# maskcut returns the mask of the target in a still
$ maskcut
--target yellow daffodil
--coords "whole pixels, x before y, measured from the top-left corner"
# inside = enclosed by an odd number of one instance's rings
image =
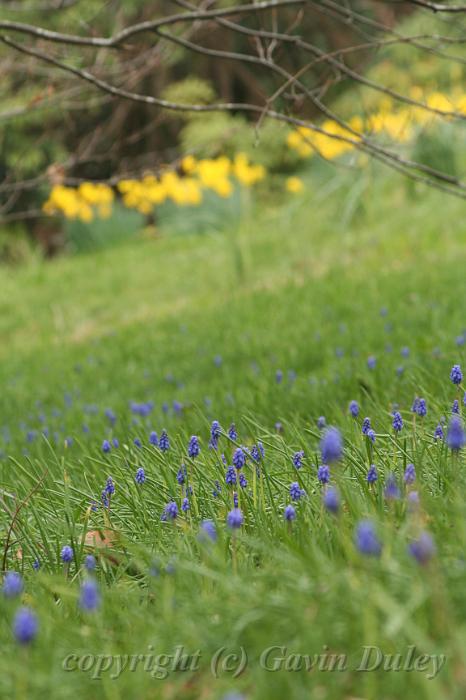
[[[295,176],[293,176],[286,179],[286,190],[291,193],[297,194],[303,191],[304,185],[301,179]]]

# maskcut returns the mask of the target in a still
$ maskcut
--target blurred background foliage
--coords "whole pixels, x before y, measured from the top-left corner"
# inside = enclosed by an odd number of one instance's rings
[[[69,250],[86,250],[114,243],[140,227],[143,216],[117,208],[110,219],[89,226],[81,222],[58,222],[52,218],[38,217],[13,223],[16,213],[43,206],[53,184],[117,179],[135,173],[154,172],[190,152],[200,159],[223,154],[231,158],[238,152],[246,153],[253,162],[263,165],[270,174],[292,174],[309,168],[287,144],[288,125],[265,120],[257,130],[244,113],[175,113],[106,95],[56,69],[0,46],[0,90],[3,97],[0,112],[0,207],[9,213],[10,221],[0,226],[0,259],[14,261],[30,254],[30,236],[39,242],[50,255],[67,245]],[[148,34],[143,34],[117,52],[67,46],[54,47],[55,54],[72,66],[84,67],[124,88],[185,103],[211,104],[219,100],[262,104],[284,81],[260,66],[198,54]],[[61,7],[51,0],[3,1],[3,17],[64,32],[108,36],[131,24],[182,11],[177,3],[166,0],[132,0],[105,2],[98,0],[65,0]],[[401,43],[345,54],[345,63],[381,83],[408,95],[413,86],[450,93],[465,84],[465,64],[439,57],[434,50],[415,54],[411,45]],[[335,51],[380,38],[374,26],[366,25],[364,40],[354,26],[311,7],[296,20],[297,8],[280,9],[281,24],[325,51]],[[428,13],[413,13],[411,4],[368,3],[356,0],[350,6],[369,19],[394,28],[411,35],[448,34],[454,38],[460,30],[453,21],[448,23]],[[324,100],[345,118],[372,113],[380,103],[381,94],[348,80],[341,80],[327,90]],[[231,31],[217,23],[170,27],[171,33],[192,38],[207,48],[255,54],[251,38]],[[214,197],[206,211],[178,212],[166,204],[160,217],[172,231],[199,230],[217,227],[236,202],[217,202]],[[456,172],[455,151],[451,144],[451,130],[448,124],[434,135],[419,133],[412,151],[421,162]],[[290,89],[277,100],[281,110],[318,121],[318,113]],[[295,75],[304,61],[297,48],[290,44],[279,48],[281,65]],[[332,68],[319,61],[301,78],[309,89],[324,85]],[[250,24],[274,29],[274,15],[247,18]],[[1,184],[30,180],[30,185],[13,194]],[[452,42],[447,52],[464,59],[463,44]],[[220,0],[215,7],[238,5],[234,0]],[[276,197],[273,182],[267,194]],[[13,233],[16,245],[8,239]]]
[[[185,120],[144,105],[121,100],[117,102],[83,83],[70,87],[70,77],[1,47],[0,60],[11,62],[10,71],[2,71],[1,83],[3,99],[0,116],[2,132],[2,171],[13,167],[20,176],[31,177],[43,168],[71,157],[76,162],[67,174],[86,178],[109,177],[118,170],[140,167],[153,167],[155,162],[170,161],[177,149],[179,131],[183,130],[183,148],[201,147],[209,154],[219,147],[218,141],[239,140],[245,148],[255,148],[257,140],[242,117],[236,115],[214,114]],[[134,90],[185,102],[243,101],[261,104],[277,85],[270,73],[257,66],[231,61],[213,59],[163,41],[157,42],[149,35],[140,35],[134,45],[121,52],[85,50],[88,65],[93,65],[101,72],[110,71],[120,84],[128,84],[128,73]],[[4,3],[6,17],[66,32],[91,32],[95,35],[108,36],[128,25],[179,11],[175,3],[157,0],[127,0],[123,3],[103,3],[99,0],[81,0],[67,9],[43,12],[32,9],[42,0],[21,3],[24,11],[8,11],[8,7],[19,3]],[[310,12],[302,18],[298,32],[326,51],[355,42],[353,31]],[[205,27],[201,24],[196,31],[196,41],[208,48],[252,53],[249,38],[217,25]],[[62,47],[62,54],[71,65],[84,66],[83,48]],[[280,59],[291,72],[299,70],[300,62],[294,47],[288,46]],[[92,158],[85,158],[86,140],[98,129],[98,135],[93,144]],[[281,16],[291,24],[296,16],[296,10],[281,11]],[[314,70],[320,77],[327,69],[318,64]],[[215,5],[221,7],[238,3],[223,0]],[[6,119],[17,110],[14,121]]]

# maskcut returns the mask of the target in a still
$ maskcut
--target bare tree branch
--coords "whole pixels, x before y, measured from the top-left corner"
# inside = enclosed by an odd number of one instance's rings
[[[436,13],[440,12],[443,13],[466,13],[466,5],[446,5],[448,4],[430,2],[427,0],[405,0],[409,3],[432,11]]]
[[[33,8],[35,12],[48,12],[60,10],[65,10],[76,5],[81,0],[50,0],[50,2],[42,4],[35,4]],[[24,3],[6,0],[5,4],[8,11],[19,12],[26,12],[31,11],[32,7],[25,7]]]
[[[267,11],[279,7],[291,7],[305,4],[308,0],[271,0],[250,4],[240,5],[235,7],[212,10],[181,13],[155,20],[143,22],[129,27],[108,38],[100,37],[89,37],[60,33],[31,25],[7,20],[0,20],[0,30],[12,31],[30,35],[43,40],[70,45],[88,46],[98,48],[116,48],[129,39],[143,33],[152,32],[165,26],[172,25],[182,22],[204,21],[218,17],[232,16],[244,13]]]

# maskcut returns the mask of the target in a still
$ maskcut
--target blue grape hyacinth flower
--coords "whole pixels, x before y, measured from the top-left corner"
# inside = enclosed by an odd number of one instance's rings
[[[369,469],[367,473],[366,479],[369,484],[372,484],[376,482],[378,478],[378,473],[375,465],[373,464],[372,464]]]
[[[343,445],[341,435],[338,429],[334,427],[329,427],[324,433],[321,439],[320,446],[322,461],[326,464],[330,464],[341,459],[343,450]]]
[[[393,420],[392,425],[395,432],[399,432],[402,430],[403,426],[403,422],[401,414],[397,411],[396,410],[393,414]]]
[[[144,469],[141,467],[137,469],[135,476],[135,481],[138,485],[142,485],[145,482],[146,478]]]
[[[455,364],[452,368],[450,374],[450,378],[453,383],[453,384],[457,385],[461,384],[463,376],[462,373],[461,368],[459,364]]]
[[[323,494],[323,502],[325,509],[334,514],[338,513],[340,506],[340,496],[338,490],[331,486],[326,488]]]
[[[79,606],[81,609],[87,612],[94,612],[100,605],[100,594],[97,582],[94,579],[90,578],[82,583],[80,591]]]
[[[380,555],[382,547],[375,530],[374,524],[368,520],[363,520],[357,525],[355,537],[355,543],[358,550],[364,555],[377,557]]]
[[[296,519],[296,511],[294,507],[290,504],[291,505],[287,505],[284,511],[284,517],[286,521],[290,522]]]
[[[455,452],[460,450],[465,444],[465,435],[461,419],[458,415],[453,415],[450,422],[447,434],[446,441],[447,444],[450,449]]]
[[[69,563],[72,561],[74,554],[72,547],[68,545],[66,545],[62,548],[61,553],[61,558],[64,563]]]
[[[237,506],[228,513],[227,518],[227,524],[230,529],[239,529],[244,521],[244,517],[241,510]]]
[[[196,435],[192,435],[189,441],[188,448],[188,453],[189,457],[193,459],[199,455],[200,451],[199,439]]]
[[[14,598],[18,596],[22,593],[24,586],[22,577],[20,573],[15,571],[5,573],[3,585],[3,594],[8,598]]]
[[[28,644],[33,641],[37,634],[38,630],[38,620],[36,615],[31,609],[24,607],[18,610],[14,618],[13,625],[13,632],[16,640],[19,644],[24,645]]]
[[[410,543],[408,550],[412,557],[416,559],[420,565],[426,565],[434,555],[436,551],[436,547],[430,533],[423,531],[417,539]]]

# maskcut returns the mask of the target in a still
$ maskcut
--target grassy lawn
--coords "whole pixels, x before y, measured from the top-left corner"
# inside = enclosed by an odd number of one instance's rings
[[[141,237],[108,250],[13,270],[0,269],[0,451],[1,520],[4,568],[24,573],[23,604],[36,613],[39,628],[32,644],[17,645],[11,628],[20,600],[2,595],[0,697],[11,698],[222,698],[230,692],[262,698],[462,698],[466,684],[465,462],[463,452],[453,452],[433,433],[441,420],[446,434],[454,399],[463,411],[463,389],[449,381],[453,364],[466,365],[465,304],[466,223],[464,202],[427,190],[416,191],[394,176],[371,169],[358,176],[328,168],[319,180],[309,180],[304,195],[262,203],[237,227],[199,236]],[[340,496],[337,515],[322,503],[327,488],[319,481],[321,417],[340,430],[344,445],[342,458],[330,466],[330,482]],[[248,485],[227,485],[226,473],[238,448],[260,444],[265,452],[257,463],[249,453],[241,472]],[[359,522],[370,519],[381,547],[380,556],[365,556],[354,544]],[[79,607],[81,585],[97,580],[102,603],[92,613]],[[430,560],[420,564],[407,547],[428,531],[436,544]],[[150,443],[149,433],[166,429],[171,443],[168,452]],[[212,420],[223,426],[217,449],[208,449]],[[236,501],[244,519],[239,529],[225,522]],[[116,487],[106,508],[100,501],[109,476]],[[427,401],[425,418],[410,411],[416,396]],[[376,442],[361,434],[362,420],[370,416]],[[366,668],[385,658],[372,673],[356,669],[373,646]],[[199,436],[200,455],[187,455],[190,436]],[[398,434],[392,427],[392,411],[400,411],[404,425]],[[166,505],[176,502],[178,517],[161,520]],[[94,552],[98,568],[87,575],[85,557]],[[214,521],[216,540],[203,533],[203,521]],[[415,465],[416,480],[405,484],[406,465]],[[366,473],[375,464],[379,479],[369,486]],[[69,564],[60,559],[65,544],[74,549]],[[175,668],[177,647],[191,658]],[[361,405],[357,418],[347,411],[351,399]],[[296,518],[287,522],[283,513],[293,503]],[[306,492],[292,502],[290,484]],[[293,454],[305,452],[300,469],[293,465]],[[391,498],[385,493],[392,475],[397,482]],[[230,423],[235,422],[238,438],[227,437]],[[144,469],[145,483],[135,483],[139,468]]]

